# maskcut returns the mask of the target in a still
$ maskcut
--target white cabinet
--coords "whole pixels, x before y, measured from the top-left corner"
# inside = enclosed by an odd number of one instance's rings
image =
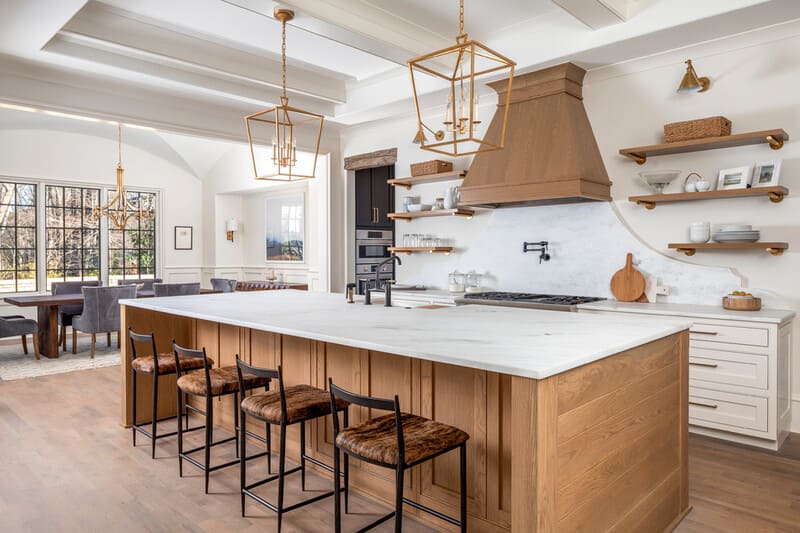
[[[689,357],[689,413],[690,431],[736,442],[777,450],[789,434],[791,421],[791,358],[792,312],[769,321],[747,319],[747,314],[733,315],[729,318],[722,318],[718,309],[712,307],[714,318],[698,316],[697,306],[692,306],[694,313],[680,315],[671,310],[668,316],[684,318],[693,322],[690,332]],[[648,305],[646,312],[638,311],[634,304],[625,305],[608,303],[613,309],[602,309],[600,304],[593,309],[580,309],[580,312],[608,314],[634,313],[639,316],[661,316],[657,311],[657,305]]]

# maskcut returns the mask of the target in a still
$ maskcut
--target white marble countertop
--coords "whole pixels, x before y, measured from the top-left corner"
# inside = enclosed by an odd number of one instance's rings
[[[129,306],[371,350],[536,379],[542,379],[690,328],[687,321],[646,317],[620,317],[492,306],[472,305],[430,310],[345,303],[344,295],[290,290],[281,290],[122,300],[123,304]]]
[[[757,311],[734,311],[725,309],[721,306],[686,304],[652,303],[622,302],[611,300],[607,300],[578,305],[579,310],[608,311],[652,315],[730,320],[748,321],[781,324],[791,320],[795,315],[793,310],[764,309]]]

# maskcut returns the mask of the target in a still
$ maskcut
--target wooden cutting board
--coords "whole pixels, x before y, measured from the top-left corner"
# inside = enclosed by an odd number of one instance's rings
[[[643,275],[633,267],[633,254],[628,252],[625,267],[616,272],[612,277],[610,285],[611,290],[617,300],[625,302],[632,302],[637,300],[643,295],[645,288],[645,279]]]

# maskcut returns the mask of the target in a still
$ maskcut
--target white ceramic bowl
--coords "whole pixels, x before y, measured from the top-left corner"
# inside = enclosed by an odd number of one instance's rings
[[[406,206],[409,212],[417,212],[422,210],[422,204],[409,204]]]
[[[725,232],[738,231],[752,231],[752,225],[740,224],[724,224],[720,226],[719,231]]]
[[[655,189],[657,193],[663,193],[664,188],[680,175],[682,171],[676,170],[659,170],[661,171],[640,172],[639,174],[641,177],[647,184]]]
[[[432,210],[432,204],[418,204],[420,208],[421,211],[428,211]]]
[[[710,190],[711,185],[709,181],[701,180],[696,182],[695,183],[695,187],[698,192],[705,192]]]

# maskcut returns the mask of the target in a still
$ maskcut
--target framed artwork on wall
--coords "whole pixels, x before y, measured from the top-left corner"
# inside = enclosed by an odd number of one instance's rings
[[[744,166],[735,168],[720,170],[718,180],[717,190],[738,189],[743,189],[748,187],[750,183],[750,166]]]
[[[752,180],[751,187],[762,187],[775,186],[779,184],[780,173],[782,160],[778,159],[760,163],[756,165]]]
[[[174,250],[192,250],[193,246],[193,226],[175,226],[174,231]]]
[[[276,196],[270,196],[265,199],[266,246],[266,262],[304,262],[305,226],[305,192],[300,191]]]

